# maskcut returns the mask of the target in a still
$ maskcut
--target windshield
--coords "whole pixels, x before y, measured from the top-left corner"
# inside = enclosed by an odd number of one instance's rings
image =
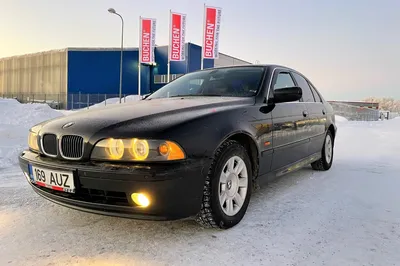
[[[179,78],[164,86],[147,98],[148,99],[163,98],[183,96],[217,96],[240,97],[251,97],[256,95],[262,79],[264,71],[264,67],[234,67],[230,68],[212,69],[187,74]]]

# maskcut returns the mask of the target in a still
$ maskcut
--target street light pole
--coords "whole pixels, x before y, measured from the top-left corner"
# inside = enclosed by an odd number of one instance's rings
[[[122,100],[122,82],[123,64],[123,50],[124,32],[124,22],[123,17],[112,8],[109,8],[108,11],[109,13],[114,14],[120,17],[121,19],[122,24],[121,37],[121,46],[120,65],[120,73],[119,90],[119,101],[121,104]]]

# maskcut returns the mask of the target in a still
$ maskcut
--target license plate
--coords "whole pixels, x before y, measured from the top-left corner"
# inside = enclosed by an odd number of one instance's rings
[[[29,165],[29,173],[31,182],[39,186],[46,187],[54,190],[72,193],[75,193],[75,188],[73,176],[73,173],[68,171],[56,170]]]

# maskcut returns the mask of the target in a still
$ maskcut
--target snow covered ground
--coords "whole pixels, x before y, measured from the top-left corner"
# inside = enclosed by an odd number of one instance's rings
[[[26,182],[17,165],[17,152],[26,146],[26,132],[29,127],[39,121],[63,114],[39,105],[24,105],[0,99],[0,265],[226,265],[400,265],[400,173],[400,143],[398,139],[400,128],[400,119],[374,122],[349,122],[339,117],[334,166],[327,172],[314,172],[309,167],[286,176],[256,192],[253,196],[247,213],[243,221],[236,227],[226,231],[202,229],[191,221],[162,222],[140,221],[95,215],[68,209],[49,202],[35,194]]]

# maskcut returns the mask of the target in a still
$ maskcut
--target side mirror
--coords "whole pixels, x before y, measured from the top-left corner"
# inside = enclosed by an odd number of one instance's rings
[[[301,99],[302,97],[302,89],[299,87],[284,87],[286,88],[275,89],[274,91],[274,95],[273,102],[276,103],[280,103],[297,101]]]

